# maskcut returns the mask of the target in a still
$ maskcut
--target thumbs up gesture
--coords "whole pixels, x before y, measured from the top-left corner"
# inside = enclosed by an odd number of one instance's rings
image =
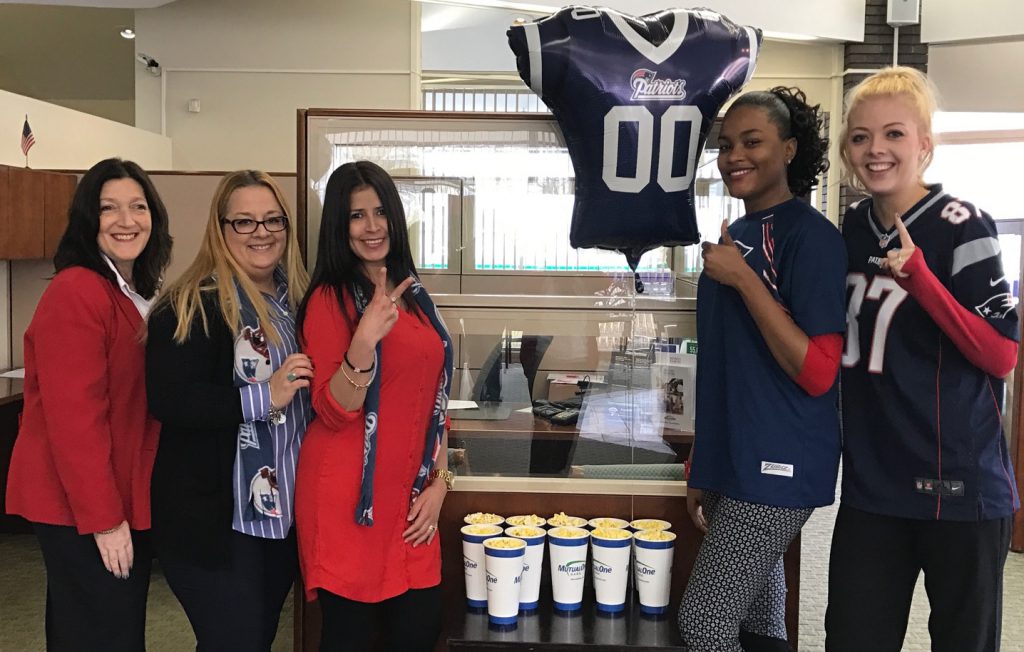
[[[719,245],[704,241],[701,245],[704,264],[704,273],[713,279],[724,285],[737,288],[753,271],[744,259],[742,253],[729,233],[727,220],[723,220],[721,227],[721,241]]]

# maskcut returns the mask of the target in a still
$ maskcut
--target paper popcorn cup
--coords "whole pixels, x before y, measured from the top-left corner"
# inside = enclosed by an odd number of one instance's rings
[[[597,518],[591,519],[588,522],[589,527],[593,529],[604,528],[614,528],[623,529],[629,527],[630,523],[623,519],[611,517],[601,517]]]
[[[598,528],[591,533],[591,565],[597,610],[608,613],[618,613],[625,609],[627,582],[629,574],[629,566],[632,534],[625,529],[611,528]]]
[[[635,519],[629,523],[629,527],[635,531],[652,530],[670,530],[672,526],[670,522],[660,519]]]
[[[498,525],[477,525],[465,525],[461,529],[464,560],[464,565],[467,603],[469,607],[480,609],[487,606],[487,592],[483,543],[487,539],[501,535],[502,531]]]
[[[516,625],[519,609],[521,582],[527,545],[524,540],[510,537],[492,537],[483,543],[485,555],[487,604],[489,620],[493,625]]]
[[[560,512],[547,519],[547,523],[549,527],[574,527],[581,528],[587,525],[587,519],[575,516],[567,516],[564,512]]]
[[[633,538],[635,557],[635,577],[638,591],[641,613],[656,615],[664,613],[668,610],[672,564],[676,535],[670,531],[648,530],[635,533]]]
[[[509,526],[525,526],[542,527],[546,525],[547,521],[544,517],[539,516],[535,514],[529,515],[518,515],[510,516],[505,518],[505,524]]]
[[[521,526],[505,528],[505,535],[524,540],[527,545],[525,554],[519,606],[520,610],[528,612],[537,608],[539,601],[540,584],[541,584],[546,531],[538,527]]]
[[[483,512],[475,512],[464,516],[464,522],[467,524],[479,524],[500,525],[506,521],[502,516],[495,514]]]
[[[588,531],[577,527],[558,527],[548,532],[549,551],[554,609],[562,611],[574,611],[582,608],[582,596],[586,572]]]

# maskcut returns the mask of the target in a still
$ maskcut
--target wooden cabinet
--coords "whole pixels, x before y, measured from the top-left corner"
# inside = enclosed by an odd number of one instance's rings
[[[0,166],[0,259],[34,259],[51,257],[67,224],[68,212],[78,179],[74,175],[4,166]]]

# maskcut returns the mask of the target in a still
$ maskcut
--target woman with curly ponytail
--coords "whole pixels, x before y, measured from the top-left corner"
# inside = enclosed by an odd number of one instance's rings
[[[696,437],[691,453],[687,506],[694,523],[705,535],[678,615],[681,634],[691,651],[788,650],[785,616],[786,589],[782,556],[815,508],[833,503],[840,448],[836,381],[846,320],[845,301],[846,250],[838,230],[803,199],[827,168],[827,141],[823,136],[820,108],[808,104],[803,91],[781,87],[740,95],[727,112],[720,131],[718,167],[730,195],[744,202],[745,214],[731,225],[723,221],[719,244],[703,243],[704,270],[698,285],[698,355]]]

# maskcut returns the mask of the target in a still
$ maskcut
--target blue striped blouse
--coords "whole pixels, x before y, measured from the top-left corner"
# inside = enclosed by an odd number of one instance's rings
[[[239,389],[244,421],[239,430],[234,467],[233,488],[234,498],[233,529],[241,533],[263,538],[282,539],[287,536],[293,524],[295,475],[300,446],[307,426],[313,415],[309,390],[305,388],[299,390],[285,409],[286,422],[278,427],[267,422],[270,405],[269,380],[250,384]],[[252,521],[243,520],[243,515],[251,497],[250,482],[244,477],[240,456],[242,447],[253,436],[248,428],[256,428],[256,435],[265,436],[269,432],[273,440],[280,516]],[[278,345],[267,340],[272,372],[277,370],[287,356],[300,351],[296,338],[294,317],[289,311],[287,283],[278,278],[277,297],[264,294],[270,305],[272,324],[282,339]]]

